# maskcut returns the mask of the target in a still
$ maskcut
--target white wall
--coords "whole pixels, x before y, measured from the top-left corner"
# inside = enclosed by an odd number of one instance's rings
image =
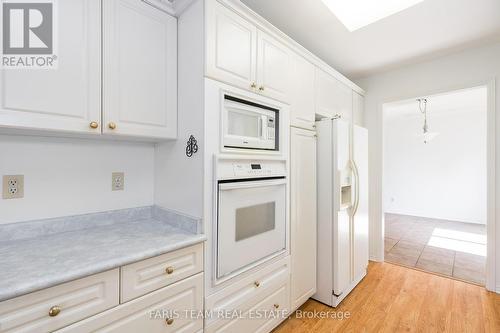
[[[25,178],[25,193],[23,199],[0,200],[0,223],[9,223],[36,219],[47,218],[125,208],[153,205],[153,176],[154,148],[153,144],[129,143],[96,139],[92,140],[0,135],[0,175],[23,174]],[[111,174],[116,171],[125,171],[125,191],[111,191]]]
[[[423,118],[418,110],[416,101],[412,101],[415,108],[415,115],[397,115],[398,109],[391,110],[391,115],[385,114],[384,129],[384,169],[383,188],[385,212],[408,215],[485,224],[486,220],[486,113],[485,103],[478,103],[476,109],[458,110],[439,110],[439,113],[429,113],[429,123],[431,132],[439,132],[438,137],[424,145],[422,138],[418,136],[422,131]],[[484,98],[487,98],[486,89],[482,88]],[[430,108],[432,112],[432,102]]]
[[[500,43],[471,49],[452,55],[395,70],[358,80],[357,83],[366,90],[365,103],[365,121],[370,133],[370,254],[372,259],[379,260],[383,257],[383,244],[378,240],[383,236],[382,211],[382,156],[383,138],[382,107],[383,103],[419,96],[423,96],[477,85],[497,78],[500,74]],[[496,84],[495,92],[496,96],[496,121],[487,122],[489,129],[495,131],[494,125],[500,129],[500,84]],[[497,290],[500,291],[500,244],[498,244],[496,252],[496,262]],[[497,174],[495,186],[496,192],[500,194],[500,161],[495,168]],[[500,157],[500,136],[497,131],[496,140],[496,155]],[[500,195],[496,195],[496,216],[500,216]],[[497,226],[495,235],[496,243],[500,243],[500,226]],[[490,242],[488,248],[494,246]]]
[[[203,217],[203,187],[205,142],[204,135],[204,45],[204,1],[198,0],[191,4],[178,19],[178,140],[159,144],[156,151],[155,172],[155,203],[160,206],[199,218]],[[190,135],[194,136],[198,143],[199,151],[191,157],[186,156],[186,146]]]

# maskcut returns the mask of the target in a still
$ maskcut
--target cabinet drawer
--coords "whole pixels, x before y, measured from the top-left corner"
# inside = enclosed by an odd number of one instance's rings
[[[184,280],[141,297],[63,329],[57,332],[72,333],[105,332],[110,333],[134,333],[138,332],[159,333],[179,332],[186,333],[198,332],[203,329],[203,319],[197,314],[203,312],[203,272]]]
[[[257,304],[251,307],[246,311],[242,311],[241,317],[230,320],[221,320],[205,328],[207,333],[237,332],[241,333],[268,332],[288,316],[289,304],[289,283],[285,281],[285,284],[279,286],[269,291],[267,295],[257,301]]]
[[[119,304],[119,270],[113,270],[80,279],[9,300],[0,303],[0,332],[50,332],[101,312]],[[53,316],[48,315],[50,311],[57,308],[61,309],[59,313],[53,312]]]
[[[169,253],[138,262],[121,267],[121,303],[125,302],[153,291],[200,272],[203,270],[203,244],[198,244]]]
[[[250,276],[236,283],[207,298],[205,304],[206,310],[216,314],[222,311],[246,311],[257,304],[261,300],[271,293],[277,288],[286,284],[289,282],[289,257],[270,265]],[[207,318],[206,323],[207,326],[218,320],[215,316]],[[283,304],[282,308],[287,308],[290,306],[286,303],[286,307]]]

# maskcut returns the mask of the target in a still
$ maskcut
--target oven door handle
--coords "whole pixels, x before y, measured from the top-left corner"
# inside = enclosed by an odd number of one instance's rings
[[[263,187],[273,186],[277,186],[286,184],[286,179],[278,179],[276,180],[268,180],[250,181],[246,181],[226,183],[219,184],[219,190],[223,191],[228,190],[243,189]]]

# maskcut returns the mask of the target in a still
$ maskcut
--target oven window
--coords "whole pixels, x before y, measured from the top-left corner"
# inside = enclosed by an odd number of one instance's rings
[[[232,111],[228,111],[228,134],[238,136],[249,137],[253,137],[257,138],[260,136],[259,131],[259,117],[257,116],[241,113]]]
[[[235,240],[238,241],[253,237],[271,230],[275,229],[275,202],[271,202],[262,204],[236,209],[236,217]]]

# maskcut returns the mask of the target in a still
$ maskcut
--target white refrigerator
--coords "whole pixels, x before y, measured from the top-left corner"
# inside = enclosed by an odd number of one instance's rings
[[[368,263],[368,135],[367,129],[349,123],[339,119],[327,119],[316,122],[317,138],[317,207],[318,211],[317,266],[317,292],[312,298],[335,308],[365,276]]]

